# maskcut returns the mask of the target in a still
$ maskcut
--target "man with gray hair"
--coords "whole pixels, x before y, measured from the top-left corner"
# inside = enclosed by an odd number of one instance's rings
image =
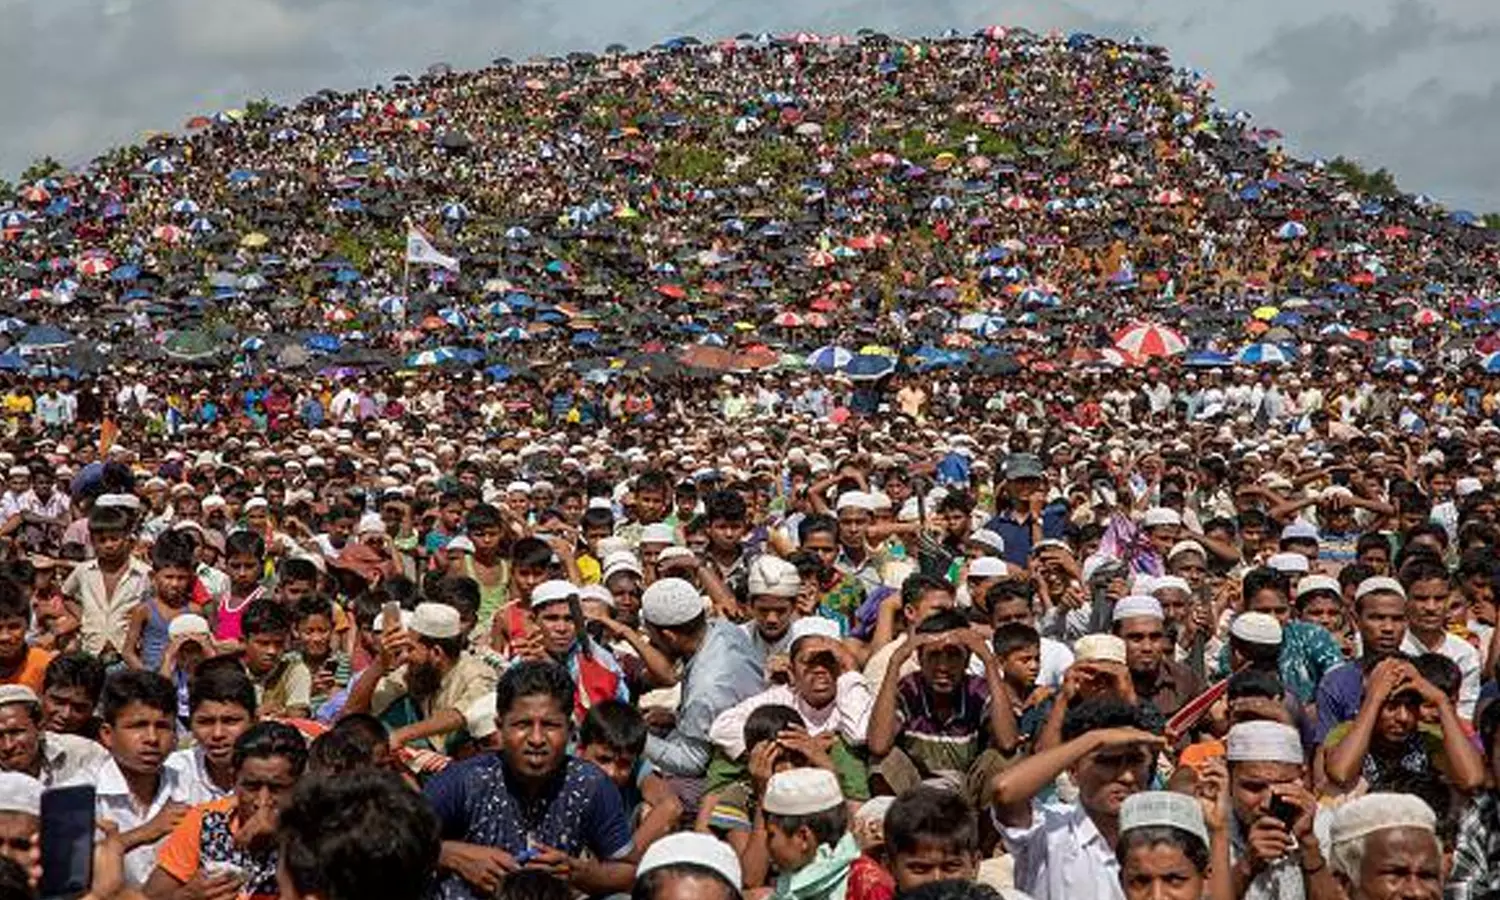
[[[1348,802],[1335,812],[1331,826],[1330,865],[1348,900],[1435,900],[1443,895],[1443,855],[1435,830],[1436,815],[1422,799],[1410,794],[1374,792]]]

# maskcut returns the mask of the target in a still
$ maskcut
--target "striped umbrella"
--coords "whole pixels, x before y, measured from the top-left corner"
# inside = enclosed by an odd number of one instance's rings
[[[1295,360],[1295,354],[1281,344],[1262,342],[1248,345],[1240,349],[1236,354],[1234,360],[1238,365],[1283,365]]]
[[[1187,351],[1187,341],[1179,332],[1161,325],[1147,322],[1136,322],[1117,332],[1114,338],[1115,346],[1129,356],[1138,357],[1162,357],[1179,355]]]

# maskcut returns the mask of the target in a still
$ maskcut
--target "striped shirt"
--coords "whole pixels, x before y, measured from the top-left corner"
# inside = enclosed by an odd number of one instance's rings
[[[898,685],[897,711],[900,724],[898,745],[922,772],[924,776],[964,774],[983,750],[988,740],[989,698],[984,677],[969,675],[961,682],[952,701],[949,715],[940,719],[935,707],[935,698],[920,672],[902,677]]]

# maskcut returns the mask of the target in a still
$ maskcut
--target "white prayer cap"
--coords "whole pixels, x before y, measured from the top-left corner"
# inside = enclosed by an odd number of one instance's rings
[[[840,630],[837,623],[832,620],[819,615],[813,615],[802,617],[793,622],[787,631],[790,638],[788,646],[795,647],[797,641],[805,637],[826,637],[838,642],[841,638]]]
[[[1187,539],[1176,542],[1169,550],[1166,558],[1168,562],[1185,553],[1195,553],[1206,558],[1207,554],[1205,548],[1196,540]]]
[[[356,536],[362,536],[369,534],[375,534],[384,535],[388,533],[385,523],[379,515],[374,513],[367,513],[360,518],[356,530]]]
[[[243,508],[246,512],[257,509],[267,509],[269,504],[265,497],[252,497],[245,503]]]
[[[28,467],[23,465],[17,465],[9,468],[8,473],[10,477],[29,477],[31,473]]]
[[[609,498],[600,496],[590,498],[587,505],[586,509],[600,509],[613,512],[613,505]]]
[[[530,607],[534,610],[556,603],[566,601],[571,597],[578,596],[578,589],[568,581],[560,579],[549,579],[539,584],[532,591],[530,597]]]
[[[1414,828],[1431,832],[1435,831],[1436,817],[1430,806],[1418,796],[1406,793],[1384,792],[1372,792],[1342,804],[1335,809],[1330,826],[1330,843],[1335,846],[1365,837],[1375,832],[1393,828]]]
[[[1144,791],[1127,796],[1120,808],[1118,828],[1121,835],[1132,829],[1164,826],[1178,829],[1196,837],[1207,847],[1209,840],[1207,829],[1198,800],[1189,795],[1172,791]]]
[[[224,509],[227,505],[227,501],[221,495],[215,494],[209,494],[203,498],[200,505],[205,513],[213,509]]]
[[[140,499],[133,494],[111,493],[100,495],[95,502],[95,506],[103,508],[123,508],[138,510],[141,505]]]
[[[1341,587],[1336,578],[1324,575],[1309,575],[1298,580],[1296,592],[1297,599],[1319,591],[1331,592],[1337,595],[1341,595]]]
[[[424,602],[418,605],[414,611],[410,629],[418,635],[434,639],[450,639],[460,636],[462,627],[460,615],[456,608],[443,603]]]
[[[747,576],[748,592],[750,596],[766,596],[784,598],[794,598],[798,596],[801,586],[801,580],[795,565],[774,555],[762,554],[750,563]]]
[[[675,544],[676,538],[675,530],[670,525],[663,523],[654,523],[644,527],[641,532],[640,543],[656,543],[668,545]]]
[[[484,739],[495,733],[498,729],[496,712],[497,706],[496,692],[491,691],[475,699],[463,712],[465,720],[465,729],[473,739]]]
[[[1405,600],[1406,594],[1404,588],[1397,579],[1386,576],[1376,576],[1363,580],[1356,589],[1355,595],[1356,601],[1374,593],[1393,593]]]
[[[1336,875],[1341,875],[1352,883],[1358,883],[1362,874],[1367,846],[1366,839],[1376,832],[1400,828],[1417,830],[1431,835],[1433,842],[1438,843],[1435,831],[1436,816],[1430,806],[1418,796],[1406,793],[1373,792],[1345,803],[1334,811],[1330,825],[1328,864]]]
[[[1094,633],[1085,635],[1077,640],[1074,645],[1075,658],[1076,662],[1112,662],[1124,664],[1127,658],[1124,640],[1115,635]]]
[[[1119,600],[1115,605],[1112,616],[1112,621],[1117,622],[1131,618],[1153,618],[1159,620],[1164,620],[1164,614],[1160,602],[1153,597],[1146,595],[1130,595]]]
[[[861,844],[865,848],[884,841],[884,828],[886,817],[896,798],[889,795],[883,795],[864,802],[855,813],[852,830],[860,840]]]
[[[1294,521],[1283,528],[1280,537],[1280,541],[1311,541],[1315,542],[1319,540],[1319,533],[1317,528],[1310,523],[1303,521]]]
[[[890,510],[893,506],[891,498],[886,493],[879,491],[873,491],[868,493],[873,511]]]
[[[1149,528],[1164,526],[1179,526],[1183,523],[1180,514],[1170,508],[1160,507],[1152,507],[1145,512],[1142,521],[1142,527]]]
[[[1191,587],[1186,580],[1178,576],[1167,575],[1155,579],[1151,587],[1151,592],[1153,595],[1164,590],[1172,589],[1180,590],[1186,593],[1191,593]]]
[[[1456,480],[1454,488],[1455,495],[1459,498],[1463,498],[1483,490],[1483,484],[1479,479],[1471,477],[1464,477]]]
[[[708,834],[695,832],[676,832],[654,841],[641,857],[636,867],[636,880],[655,870],[676,865],[690,865],[707,869],[722,877],[733,886],[737,896],[742,887],[742,874],[739,856],[730,845]]]
[[[1091,582],[1096,574],[1104,567],[1118,562],[1117,558],[1101,552],[1097,552],[1086,557],[1082,564],[1082,576],[1085,583]]]
[[[1281,644],[1283,639],[1283,630],[1278,620],[1269,614],[1254,612],[1247,612],[1236,617],[1230,627],[1230,634],[1234,637],[1250,643],[1277,646]]]
[[[583,585],[578,591],[579,601],[592,600],[601,602],[612,608],[615,604],[613,595],[607,588],[600,584]]]
[[[641,565],[636,556],[628,551],[618,551],[607,554],[603,559],[602,578],[605,581],[619,573],[626,572],[639,576],[643,574]]]
[[[1249,721],[1238,723],[1231,727],[1226,738],[1226,757],[1229,762],[1269,762],[1301,765],[1306,762],[1300,735],[1296,729],[1278,722],[1266,721]]]
[[[974,560],[968,566],[968,578],[1004,578],[1008,573],[1010,567],[1001,559],[990,556],[984,556]]]
[[[596,549],[598,558],[602,561],[607,560],[611,555],[622,552],[633,556],[629,542],[622,538],[616,537],[607,537],[598,541]]]
[[[836,505],[836,512],[846,509],[857,509],[869,512],[875,511],[875,505],[872,497],[867,492],[853,490],[845,492],[839,496]]]
[[[0,685],[0,706],[8,705],[14,703],[20,703],[39,704],[39,698],[31,687],[21,684]]]
[[[696,555],[690,548],[682,546],[670,546],[662,549],[657,558],[657,566],[659,570],[666,567],[668,563],[679,560],[696,560]]]
[[[6,771],[0,773],[0,812],[25,814],[40,817],[40,809],[43,786],[39,780],[29,775],[18,772]]]
[[[464,535],[459,535],[450,540],[445,546],[446,551],[472,554],[476,549],[471,539]]]
[[[684,579],[668,577],[658,580],[645,589],[641,599],[641,614],[645,621],[658,627],[673,627],[683,625],[703,615],[705,611],[703,600],[696,587]]]
[[[508,484],[506,490],[507,493],[515,493],[529,496],[532,491],[532,486],[524,481],[515,481]]]
[[[1267,566],[1280,572],[1292,574],[1297,573],[1305,574],[1309,572],[1310,566],[1308,558],[1300,553],[1284,552],[1271,555],[1266,562]]]
[[[1005,549],[1005,544],[1001,535],[991,529],[983,528],[971,532],[966,539],[972,543],[977,543],[987,547],[998,553],[1003,553]]]
[[[774,815],[805,816],[835,808],[844,802],[844,797],[835,774],[822,768],[795,768],[774,774],[767,785],[761,806],[763,811]]]
[[[208,622],[203,616],[193,613],[178,614],[168,625],[168,638],[174,638],[183,635],[211,635],[211,630]]]

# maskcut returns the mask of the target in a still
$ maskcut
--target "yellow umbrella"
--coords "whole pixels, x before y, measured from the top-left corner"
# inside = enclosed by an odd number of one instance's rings
[[[875,355],[895,358],[897,355],[893,349],[880,345],[871,344],[863,347],[858,352],[864,355]]]
[[[1266,305],[1258,308],[1253,311],[1252,316],[1257,319],[1268,321],[1273,319],[1278,315],[1280,311],[1277,307]]]
[[[253,232],[243,236],[240,242],[240,246],[253,249],[263,247],[269,243],[269,239],[265,234],[257,232]]]
[[[733,326],[738,331],[746,332],[755,330],[756,326],[752,323],[745,321],[736,321]]]

